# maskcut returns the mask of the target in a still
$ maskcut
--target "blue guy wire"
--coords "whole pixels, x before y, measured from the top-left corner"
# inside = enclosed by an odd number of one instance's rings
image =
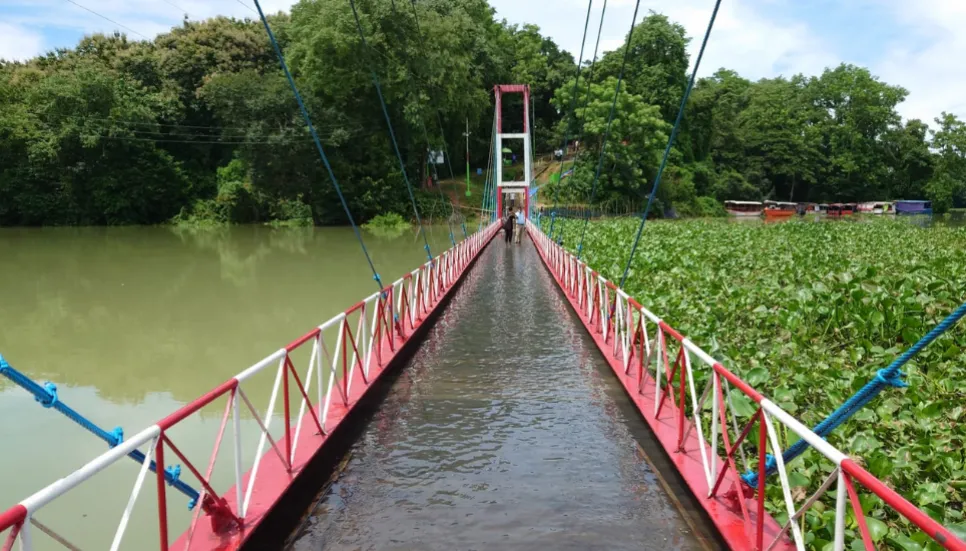
[[[402,159],[385,102],[383,96],[379,80],[374,70],[370,70],[371,74],[387,125],[393,147],[398,160],[403,177],[406,183],[409,194],[420,231],[424,241],[424,248],[431,263],[433,258],[424,227],[421,221],[414,195],[406,170],[404,161]],[[350,4],[362,43],[365,48],[369,49],[368,44],[365,38],[354,0],[350,0]]]
[[[623,288],[630,270],[631,263],[636,252],[648,214],[657,192],[676,136],[679,130],[688,99],[695,82],[697,73],[711,33],[720,5],[722,0],[717,0],[714,7],[693,69],[690,76],[689,81],[681,102],[673,128],[668,141],[645,209],[641,217],[641,221],[626,265],[618,287]]]
[[[438,107],[434,105],[434,111],[438,126],[445,160],[450,174],[450,178],[455,180],[455,175],[452,166],[451,160],[447,150],[445,133],[443,127],[440,114]],[[420,46],[420,50],[425,57],[425,43],[422,36],[418,13],[414,0],[411,3],[417,38]],[[455,246],[456,242],[453,233],[451,225],[449,220],[446,220],[449,228],[451,242]],[[454,213],[453,201],[450,199],[451,215]],[[462,227],[465,239],[467,235],[464,221]],[[438,188],[441,198],[445,202],[440,185]],[[432,103],[434,97],[430,91],[429,97]],[[393,0],[393,12],[395,15],[395,5]]]
[[[353,218],[344,196],[325,153],[319,137],[288,67],[276,38],[269,25],[258,0],[254,0],[258,13],[296,100],[303,118],[308,128],[325,167],[342,205],[345,213],[351,225],[373,274],[373,278],[381,291],[383,287],[382,281],[374,266],[373,262],[364,242],[361,234]]]
[[[584,95],[583,107],[586,108],[589,103],[590,97],[591,86],[593,82],[595,67],[598,56],[599,46],[602,34],[602,28],[606,13],[607,0],[604,0],[601,13],[592,61],[589,68],[589,75],[585,78],[586,86],[586,91]],[[573,177],[576,173],[576,166],[579,153],[579,141],[578,145],[575,149],[570,172]],[[583,135],[583,121],[578,120],[578,130],[577,135],[578,139]],[[561,239],[562,240],[563,227],[564,223],[563,218],[560,225]],[[550,237],[553,241],[553,234],[551,231]],[[561,174],[561,181],[564,175]]]
[[[415,91],[414,96],[418,106],[419,104],[419,94],[420,88],[416,83],[411,73],[407,68],[406,72],[407,80],[411,88]],[[430,144],[428,133],[422,113],[420,108],[419,117],[419,121],[428,148]],[[432,168],[433,174],[437,183],[437,188],[442,202],[446,202],[443,195],[435,163],[433,163]],[[451,244],[455,246],[456,242],[451,222],[448,218],[447,223]],[[409,58],[404,47],[400,49],[403,57],[404,64],[408,66]],[[391,8],[393,17],[398,17],[398,13],[395,5],[395,0],[391,0]],[[464,235],[464,239],[467,237],[465,223],[462,228]],[[452,202],[450,200],[451,216],[454,212]],[[360,35],[365,43],[365,40],[360,27]]]
[[[632,40],[635,28],[637,15],[639,10],[640,0],[636,1],[630,29],[622,58],[622,62],[617,83],[615,87],[614,96],[599,155],[598,163],[596,169],[591,191],[590,204],[593,204],[604,158],[607,143],[611,127],[616,110],[616,106],[620,93],[623,76],[629,54],[632,47]],[[581,256],[583,243],[589,218],[589,212],[585,214],[580,241],[577,250],[577,259],[579,260]]]
[[[934,340],[953,327],[966,313],[966,302],[964,302],[911,347],[904,352],[885,368],[878,371],[875,377],[852,396],[840,407],[811,430],[824,439],[835,429],[872,400],[886,387],[904,387],[908,385],[901,379],[904,375],[901,368]],[[800,455],[809,447],[805,440],[799,440],[783,453],[783,458],[786,464]],[[758,473],[750,471],[742,475],[742,479],[753,488],[758,483]],[[769,455],[766,460],[766,474],[773,474],[778,468],[774,457]]]
[[[445,132],[444,132],[439,111],[438,106],[434,105],[435,113],[440,133],[444,155],[447,164],[451,179],[455,179],[455,176],[447,149],[446,144]],[[418,9],[417,11],[415,0],[411,0],[411,4],[417,33],[417,37],[420,45],[421,51],[425,53],[425,46],[419,22]],[[430,93],[430,100],[432,101],[433,97]]]
[[[571,114],[570,119],[576,119],[576,115],[575,111],[577,94],[585,43],[588,29],[593,0],[588,0],[588,5],[581,47],[576,69],[575,80],[573,88],[570,108]],[[569,141],[569,124],[565,125],[563,150],[564,154],[561,157],[560,166],[558,171],[559,177],[554,192],[553,205],[551,209],[551,219],[549,235],[553,235],[559,191],[563,180],[563,168],[565,155]]]
[[[59,400],[56,386],[49,382],[42,386],[14,368],[0,354],[0,374],[34,395],[35,400],[46,408],[52,408],[64,415],[72,421],[93,434],[105,442],[113,449],[123,441],[123,431],[120,426],[109,432],[96,425],[78,412]],[[189,510],[194,508],[199,498],[199,492],[179,479],[181,469],[179,465],[174,465],[165,469],[164,476],[168,484],[189,498]],[[148,459],[140,450],[136,449],[129,452],[127,456],[141,464]],[[152,460],[149,465],[151,472],[156,472],[156,463]]]

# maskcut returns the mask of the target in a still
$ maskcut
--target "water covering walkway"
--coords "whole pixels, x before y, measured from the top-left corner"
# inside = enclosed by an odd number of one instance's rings
[[[664,491],[641,454],[635,433],[644,427],[583,328],[569,310],[530,242],[508,247],[498,241],[488,247],[425,342],[400,377],[354,448],[343,474],[306,519],[293,544],[293,549],[479,549],[483,548],[622,549],[703,549],[698,538]]]

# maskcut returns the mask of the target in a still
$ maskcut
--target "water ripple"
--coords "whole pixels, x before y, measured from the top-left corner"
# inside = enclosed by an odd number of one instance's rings
[[[570,314],[530,244],[507,247],[500,243],[490,246],[430,335],[428,343],[417,353],[354,448],[352,461],[309,521],[310,527],[294,544],[295,550],[444,549],[700,549],[639,455],[630,427],[642,423],[638,418],[627,419],[615,401],[623,399],[589,339]]]

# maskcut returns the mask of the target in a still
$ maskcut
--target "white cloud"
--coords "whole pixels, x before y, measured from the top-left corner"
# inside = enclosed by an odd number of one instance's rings
[[[881,17],[860,22],[894,32],[883,39],[856,45],[867,59],[871,70],[887,82],[901,85],[910,90],[910,98],[899,107],[902,115],[930,120],[944,110],[966,116],[966,72],[958,71],[958,62],[966,57],[966,1],[956,0],[841,0],[845,6],[860,6]],[[827,66],[834,66],[848,56],[835,49],[852,39],[847,34],[858,21],[826,21],[817,13],[811,23],[778,18],[780,13],[791,13],[792,0],[724,0],[699,73],[705,76],[724,66],[752,79],[800,73],[818,74]],[[61,0],[2,0],[0,31],[0,57],[23,59],[42,52],[46,48],[72,46],[55,38],[65,29],[78,33],[113,32],[118,26]],[[254,17],[251,0],[76,0],[81,4],[150,38],[181,22],[185,8],[193,20],[219,15]],[[490,0],[498,15],[514,23],[533,22],[575,57],[579,53],[587,0]],[[715,0],[642,0],[638,20],[653,9],[682,24],[692,40],[689,50],[693,64]],[[609,0],[601,38],[601,52],[620,46],[629,28],[635,0]],[[584,58],[591,58],[603,1],[594,0]],[[289,9],[295,0],[262,0],[262,6],[268,13]]]
[[[911,3],[900,0],[883,0],[883,10],[891,10],[896,20],[904,25],[883,53],[880,61],[872,65],[872,71],[887,82],[901,85],[910,91],[908,99],[898,107],[901,114],[907,118],[919,118],[932,125],[934,119],[944,110],[966,119],[966,74],[960,69],[966,56],[966,36],[961,32],[966,26],[966,4],[958,0],[921,0]]]
[[[825,66],[835,64],[835,58],[805,24],[782,22],[766,17],[759,8],[764,1],[773,6],[776,0],[729,0],[722,3],[699,73],[703,77],[722,67],[733,68],[743,75],[754,79],[784,74],[820,72]],[[579,54],[587,3],[582,0],[562,0],[550,10],[536,2],[524,2],[517,0],[491,0],[499,16],[514,22],[535,21],[564,48],[575,56]],[[682,24],[691,39],[689,51],[693,65],[713,8],[714,0],[681,0],[670,2],[663,0],[643,0],[638,13],[638,22],[652,10],[667,15],[672,21]],[[611,50],[623,43],[633,15],[635,0],[611,0],[608,4],[601,39],[601,51]],[[596,1],[591,14],[584,59],[591,59],[602,3]]]
[[[38,32],[33,32],[21,26],[0,22],[0,59],[15,60],[24,60],[42,53],[43,49],[43,36]]]

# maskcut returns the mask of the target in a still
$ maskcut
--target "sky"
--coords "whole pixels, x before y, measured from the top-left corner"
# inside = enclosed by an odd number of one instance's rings
[[[904,118],[919,118],[931,123],[943,110],[966,118],[966,72],[958,68],[966,54],[966,27],[966,0],[723,0],[698,76],[705,76],[724,66],[752,79],[801,73],[813,75],[844,62],[865,66],[887,83],[904,86],[910,95],[898,108]],[[186,10],[191,20],[220,15],[253,18],[252,0],[0,0],[0,58],[24,59],[55,48],[73,46],[84,34],[120,30],[136,38],[151,37],[181,22]],[[533,23],[575,57],[579,56],[587,0],[490,0],[498,15],[512,23]],[[651,11],[662,13],[683,25],[691,39],[689,50],[693,64],[715,0],[640,0],[639,19]],[[602,52],[620,45],[629,30],[636,0],[608,0],[601,38]],[[585,58],[591,58],[603,0],[593,0]],[[294,0],[262,0],[265,11],[287,10]],[[87,8],[113,20],[108,21],[82,8]]]

